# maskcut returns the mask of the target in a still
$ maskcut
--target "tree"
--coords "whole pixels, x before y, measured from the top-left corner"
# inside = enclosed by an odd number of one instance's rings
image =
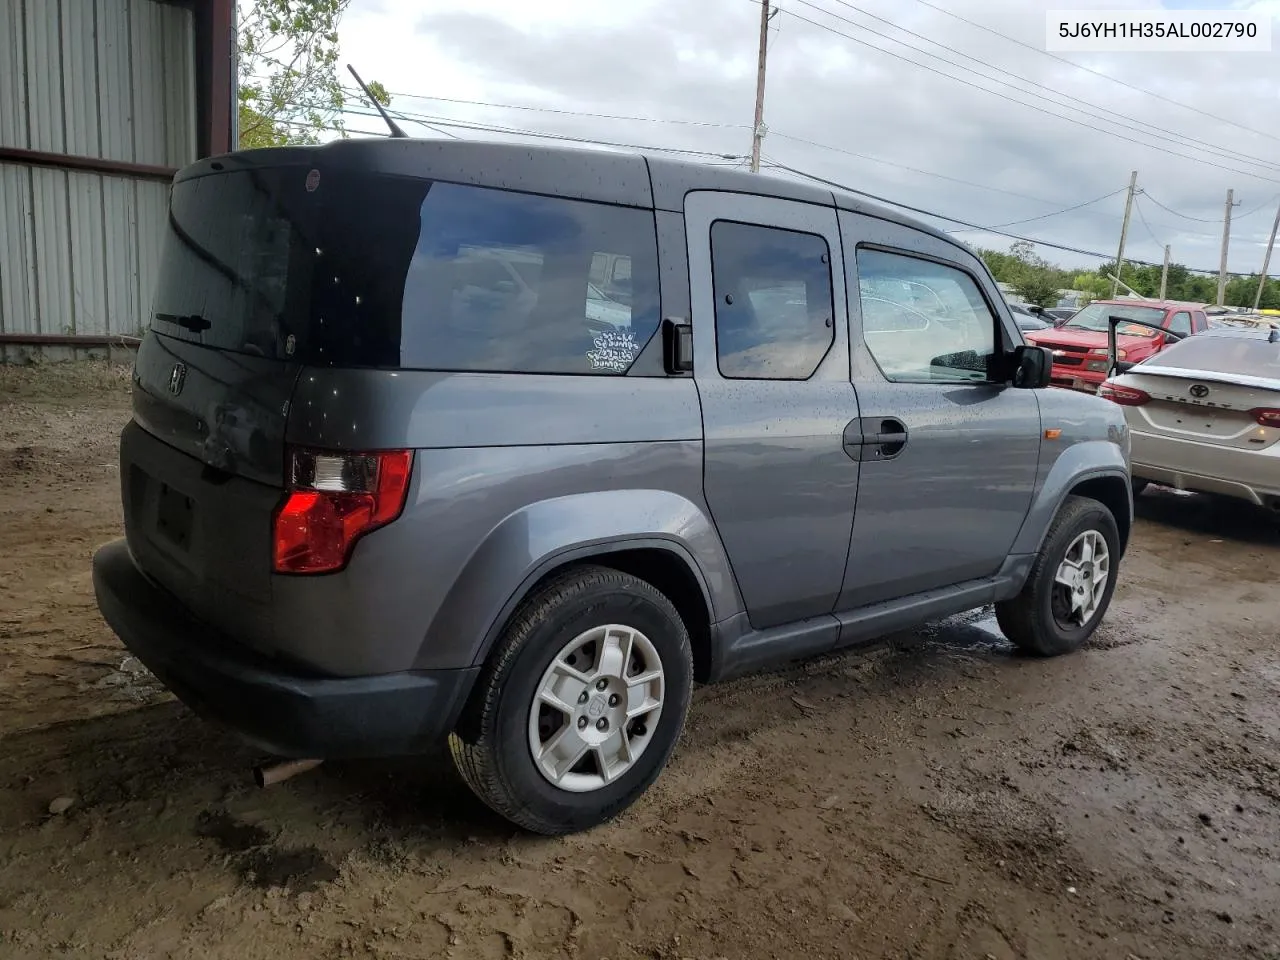
[[[239,148],[254,148],[319,142],[321,133],[331,130],[346,137],[342,113],[348,99],[337,71],[339,44],[337,27],[351,0],[240,0],[238,46]],[[373,96],[383,104],[390,104],[390,96],[379,82],[369,83]]]
[[[1071,284],[1071,288],[1082,292],[1086,303],[1094,300],[1107,299],[1110,295],[1110,281],[1103,278],[1094,273],[1081,273],[1074,277]]]
[[[1026,241],[1017,241],[1011,245],[1008,252],[984,250],[979,253],[997,281],[1009,284],[1017,296],[1030,303],[1046,307],[1055,305],[1060,297],[1060,291],[1067,286],[1069,275],[1046,261],[1035,252],[1034,245]]]
[[[1060,288],[1056,279],[1049,270],[1033,270],[1025,273],[1013,282],[1012,286],[1015,293],[1029,303],[1043,307],[1051,307],[1056,305],[1060,298]]]

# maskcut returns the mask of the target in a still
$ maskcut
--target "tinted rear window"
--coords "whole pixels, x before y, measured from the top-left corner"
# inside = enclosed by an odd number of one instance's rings
[[[1266,336],[1215,336],[1208,334],[1200,334],[1171,345],[1149,359],[1150,365],[1256,377],[1280,379],[1280,343],[1268,343]]]
[[[279,168],[212,175],[175,184],[153,323],[158,332],[224,349],[316,364],[494,372],[581,374],[624,374],[658,327],[659,305],[654,219],[651,211],[422,180]]]

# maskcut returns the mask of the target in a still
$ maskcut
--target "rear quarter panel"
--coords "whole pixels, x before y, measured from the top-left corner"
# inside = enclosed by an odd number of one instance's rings
[[[702,424],[697,392],[692,379],[459,374],[407,371],[307,370],[300,379],[286,438],[292,444],[353,450],[408,447],[416,450],[413,482],[403,516],[358,542],[347,570],[324,578],[276,577],[275,590],[279,643],[290,644],[328,672],[351,674],[466,667],[482,659],[492,626],[514,596],[559,560],[623,547],[662,546],[695,568],[716,620],[738,611],[737,591],[702,497]]]

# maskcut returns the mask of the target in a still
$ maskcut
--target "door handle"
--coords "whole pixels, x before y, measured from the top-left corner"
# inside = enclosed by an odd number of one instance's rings
[[[853,460],[882,460],[891,459],[899,455],[908,441],[908,432],[905,424],[899,419],[892,417],[854,419],[846,427],[843,437],[843,446],[846,453]]]

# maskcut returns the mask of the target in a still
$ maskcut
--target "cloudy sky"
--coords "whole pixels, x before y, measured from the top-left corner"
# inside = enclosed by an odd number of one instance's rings
[[[1168,242],[1175,261],[1217,270],[1226,191],[1235,190],[1230,270],[1257,271],[1280,192],[1280,0],[1162,0],[1169,9],[1257,9],[1271,13],[1276,47],[1271,53],[1045,54],[1045,12],[1050,9],[1160,9],[1156,0],[775,0],[782,11],[771,21],[764,154],[770,160],[964,220],[1115,255],[1130,170],[1139,170],[1139,195],[1126,256],[1158,262]],[[749,153],[760,7],[745,0],[354,0],[341,29],[342,58],[393,92],[393,109],[452,122],[741,156]],[[957,235],[968,242],[1005,247],[1011,240],[967,230]],[[1043,249],[1048,258],[1069,265],[1097,264],[1081,255]],[[350,127],[379,130],[378,120],[352,115]],[[1059,216],[1043,216],[1117,191],[1116,195]],[[451,127],[456,135],[520,139]],[[430,130],[405,124],[411,135],[439,136]]]

